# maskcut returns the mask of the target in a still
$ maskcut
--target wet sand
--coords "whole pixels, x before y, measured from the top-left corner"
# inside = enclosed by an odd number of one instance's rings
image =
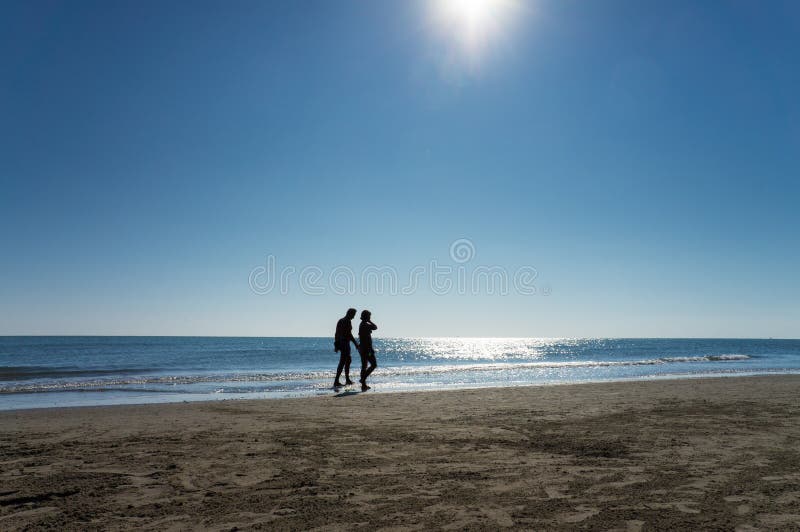
[[[800,520],[800,375],[593,384],[392,394],[369,393],[340,397],[79,408],[0,412],[0,530],[52,528],[81,530],[102,529],[212,530],[253,529],[286,530],[317,528],[334,530],[411,529],[613,529],[618,530],[799,529]]]

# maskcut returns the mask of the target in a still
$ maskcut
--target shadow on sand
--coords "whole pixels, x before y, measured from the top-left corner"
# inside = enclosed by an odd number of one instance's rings
[[[343,397],[351,396],[360,394],[362,392],[358,390],[346,390],[335,394],[334,397],[338,398]]]

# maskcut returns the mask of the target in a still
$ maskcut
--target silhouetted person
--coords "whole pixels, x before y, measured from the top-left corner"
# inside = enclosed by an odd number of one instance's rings
[[[371,312],[365,309],[361,314],[361,323],[359,327],[359,336],[360,344],[359,351],[362,364],[360,382],[362,386],[362,392],[370,389],[366,382],[367,377],[372,373],[377,366],[377,363],[372,342],[372,331],[377,330],[377,326],[371,321]]]
[[[340,353],[340,358],[335,378],[334,387],[341,387],[340,378],[343,368],[345,372],[346,384],[349,385],[353,384],[349,377],[349,372],[351,361],[350,341],[358,348],[359,346],[352,333],[352,320],[356,315],[356,309],[350,308],[344,317],[337,321],[334,343],[334,351]]]

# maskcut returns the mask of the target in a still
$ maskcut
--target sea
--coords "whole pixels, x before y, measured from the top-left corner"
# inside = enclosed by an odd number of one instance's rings
[[[245,337],[206,337],[0,336],[0,410],[79,406],[339,395],[344,391],[331,389],[338,358],[331,338]],[[375,338],[378,367],[370,378],[371,393],[470,388],[565,384],[570,383],[800,373],[800,340],[770,339],[458,338]],[[361,361],[354,349],[351,378],[357,382]]]

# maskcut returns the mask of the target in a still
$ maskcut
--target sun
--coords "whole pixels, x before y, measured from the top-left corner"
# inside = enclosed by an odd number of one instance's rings
[[[491,18],[495,16],[498,9],[502,8],[502,0],[441,0],[441,8],[446,16],[466,29],[474,32],[489,23]]]
[[[430,4],[433,8],[433,18],[439,31],[458,44],[461,49],[473,58],[482,54],[493,39],[501,37],[511,19],[517,7],[517,0],[433,0]]]

